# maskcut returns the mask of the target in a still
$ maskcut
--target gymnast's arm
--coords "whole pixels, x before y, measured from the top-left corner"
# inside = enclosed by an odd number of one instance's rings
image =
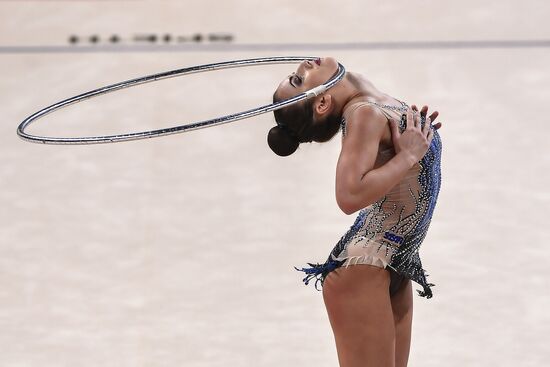
[[[386,118],[382,113],[372,106],[364,106],[355,110],[346,122],[346,134],[343,139],[341,152],[338,160],[336,172],[336,196],[337,204],[343,212],[349,215],[373,203],[386,194],[393,187],[403,179],[408,171],[418,160],[410,150],[403,149],[381,167],[373,169],[378,152],[380,142],[383,136],[386,124]]]

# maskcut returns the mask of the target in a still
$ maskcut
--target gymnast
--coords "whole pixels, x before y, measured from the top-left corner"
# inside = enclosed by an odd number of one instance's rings
[[[427,117],[428,107],[424,106],[421,111],[380,91],[366,77],[348,71],[333,58],[269,57],[222,62],[189,67],[145,76],[102,87],[61,101],[37,111],[23,120],[17,128],[17,135],[25,141],[44,144],[100,144],[143,139],[185,132],[230,122],[273,111],[277,125],[270,129],[267,138],[270,148],[280,156],[289,156],[304,142],[326,142],[342,130],[342,144],[336,170],[336,201],[341,210],[348,215],[359,211],[353,224],[337,243],[324,263],[308,263],[309,268],[296,269],[306,273],[305,284],[314,278],[323,286],[323,297],[335,339],[340,367],[369,366],[407,366],[410,346],[413,301],[411,280],[422,286],[419,296],[431,298],[433,284],[427,282],[418,251],[426,235],[436,203],[440,187],[441,140],[437,131],[442,123],[432,124],[438,115],[437,110]],[[31,135],[24,130],[39,118],[65,107],[103,94],[167,78],[233,67],[300,62],[298,69],[282,81],[273,95],[273,104],[213,119],[154,130],[103,136],[75,137],[56,137]]]
[[[353,224],[337,243],[324,263],[308,263],[308,268],[296,269],[308,275],[304,279],[306,286],[312,278],[322,285],[323,298],[335,340],[340,367],[365,367],[406,366],[409,358],[413,309],[412,280],[423,287],[417,291],[421,297],[432,298],[432,283],[428,283],[418,252],[428,230],[440,188],[441,139],[438,133],[441,123],[432,124],[438,115],[437,110],[427,117],[428,107],[424,106],[419,112],[415,105],[411,106],[377,89],[373,83],[360,74],[346,71],[343,79],[330,89],[313,97],[273,112],[277,125],[270,129],[267,136],[268,145],[278,156],[288,156],[294,153],[302,142],[327,142],[341,130],[341,149],[336,169],[335,189],[336,201],[340,209],[348,215],[359,212]],[[333,57],[302,61],[296,70],[282,81],[273,95],[273,103],[284,100],[324,83],[338,71],[338,63]]]

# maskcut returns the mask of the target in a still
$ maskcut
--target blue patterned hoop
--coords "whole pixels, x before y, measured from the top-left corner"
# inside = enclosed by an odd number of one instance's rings
[[[274,64],[297,63],[306,60],[314,61],[317,57],[268,57],[266,58],[259,58],[230,61],[196,66],[164,72],[125,81],[100,88],[60,101],[33,114],[23,120],[17,129],[17,133],[22,139],[30,142],[48,144],[63,144],[74,145],[87,144],[110,143],[143,139],[186,132],[202,128],[210,127],[251,117],[276,110],[299,102],[321,94],[341,80],[346,72],[343,65],[338,62],[338,71],[325,83],[288,99],[241,112],[203,121],[190,123],[174,127],[140,132],[114,135],[82,137],[51,137],[26,134],[25,129],[36,120],[46,115],[69,105],[80,102],[86,99],[133,86],[168,78],[195,73],[231,68],[267,64]]]

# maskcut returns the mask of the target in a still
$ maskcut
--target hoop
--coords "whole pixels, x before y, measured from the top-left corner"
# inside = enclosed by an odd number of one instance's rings
[[[202,65],[168,71],[125,81],[99,88],[58,102],[35,113],[23,120],[17,129],[17,133],[22,139],[30,142],[48,144],[64,144],[71,145],[109,143],[136,140],[181,133],[231,122],[251,117],[283,108],[301,101],[321,94],[341,80],[346,72],[343,65],[339,63],[337,72],[325,83],[288,99],[241,112],[203,121],[190,123],[173,127],[147,131],[114,135],[81,137],[51,137],[26,134],[25,129],[36,120],[46,115],[69,105],[83,101],[83,100],[122,89],[146,83],[188,74],[231,68],[255,65],[297,63],[306,60],[314,61],[316,57],[266,57],[222,62]]]

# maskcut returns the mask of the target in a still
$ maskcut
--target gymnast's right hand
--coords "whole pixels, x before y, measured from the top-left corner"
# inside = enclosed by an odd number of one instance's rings
[[[406,129],[400,134],[396,120],[390,120],[390,126],[394,148],[396,154],[404,154],[413,162],[417,162],[421,160],[426,153],[431,143],[433,136],[433,131],[441,128],[441,123],[431,125],[438,115],[437,111],[433,112],[429,117],[426,117],[429,106],[424,106],[419,114],[414,104],[406,113]],[[426,118],[426,123],[421,127],[420,117]]]

